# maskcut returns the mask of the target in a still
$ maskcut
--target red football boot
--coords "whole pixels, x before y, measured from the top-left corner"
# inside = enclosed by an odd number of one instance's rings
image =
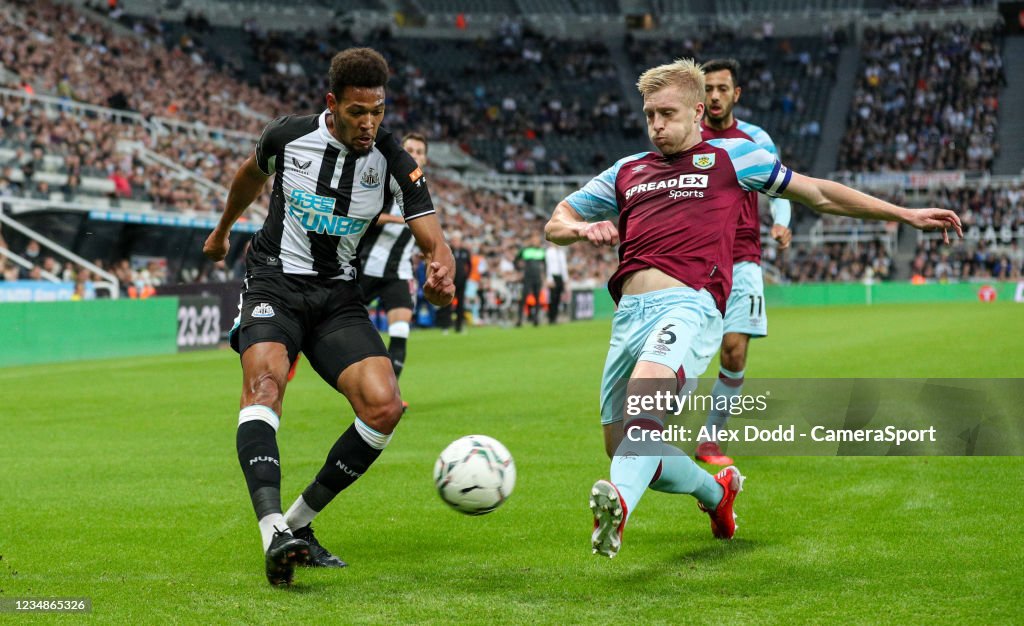
[[[292,381],[296,374],[297,366],[302,355],[297,355],[295,359],[292,363],[290,367],[289,371],[287,375],[287,381]]]
[[[695,455],[696,460],[706,463],[719,466],[727,466],[732,465],[734,461],[731,457],[725,455],[718,444],[715,442],[707,441],[698,445]]]
[[[698,501],[698,505],[701,510],[709,514],[711,522],[711,527],[714,537],[722,539],[732,539],[737,529],[736,516],[733,507],[736,496],[741,492],[745,478],[736,467],[730,466],[720,471],[714,478],[723,488],[724,492],[722,499],[714,510],[709,509]]]

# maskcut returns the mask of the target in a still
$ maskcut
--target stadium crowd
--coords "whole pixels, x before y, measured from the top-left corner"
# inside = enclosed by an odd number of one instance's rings
[[[1009,245],[1013,240],[1024,241],[1024,184],[996,186],[989,185],[975,188],[943,189],[931,194],[932,205],[941,208],[956,208],[960,213],[967,240],[984,241],[991,245]]]
[[[994,28],[968,28],[960,24],[939,29],[921,26],[912,31],[888,33],[867,29],[861,51],[864,61],[839,154],[839,170],[850,171],[989,170],[998,151],[997,130],[1000,88],[1006,84],[1000,47],[998,30]]]
[[[0,194],[71,201],[80,193],[95,195],[104,191],[113,200],[130,200],[149,203],[154,209],[175,212],[220,212],[225,195],[216,186],[197,183],[204,179],[221,185],[252,147],[250,141],[202,137],[177,132],[155,131],[149,127],[88,114],[75,115],[71,111],[47,108],[30,100],[0,96],[0,151]],[[144,161],[132,146],[136,143],[155,152],[177,165],[174,169]]]
[[[41,93],[52,93],[78,101],[137,112],[145,116],[167,117],[216,127],[258,132],[279,107],[279,101],[258,89],[221,73],[204,59],[202,50],[189,39],[172,48],[153,43],[150,39],[117,34],[107,26],[66,5],[44,0],[10,0],[2,6],[3,19],[0,23],[0,62],[7,70],[17,73],[21,83]]]
[[[598,137],[607,132],[643,138],[643,119],[621,103],[611,54],[604,42],[571,42],[546,38],[510,18],[491,37],[442,46],[429,40],[392,41],[384,30],[357,37],[334,29],[300,38],[265,32],[247,22],[248,56],[272,72],[262,72],[258,87],[217,69],[211,59],[221,57],[197,43],[210,25],[199,17],[174,30],[155,19],[125,21],[137,37],[119,35],[74,9],[47,1],[14,0],[0,5],[0,63],[23,91],[142,113],[145,124],[41,106],[29,100],[0,96],[0,195],[70,200],[81,194],[104,193],[114,200],[141,200],[164,212],[221,212],[224,186],[251,149],[252,139],[227,137],[219,128],[257,132],[285,101],[291,109],[320,110],[323,75],[303,68],[325,66],[340,45],[372,44],[389,58],[393,71],[386,127],[425,130],[430,137],[454,137],[470,152],[498,142],[496,169],[516,173],[585,173],[605,167],[605,154],[594,150],[591,162],[582,162],[545,139]],[[993,30],[958,28],[889,34],[868,31],[863,49],[865,65],[840,158],[842,167],[861,169],[986,169],[997,150],[995,131],[998,89],[1004,81],[997,33]],[[471,189],[443,176],[432,176],[432,190],[448,231],[459,233],[480,259],[482,292],[506,303],[514,299],[517,250],[543,223],[520,203],[495,192]],[[930,277],[1020,274],[1019,246],[1024,238],[1020,188],[941,191],[935,206],[963,207],[968,246],[941,254],[924,243],[912,263],[913,272]],[[757,120],[777,110],[798,114],[805,109],[803,80],[833,79],[840,36],[826,32],[823,49],[815,53],[763,33],[754,42],[738,42],[750,60],[743,82],[750,95],[737,106],[737,115]],[[882,281],[898,272],[881,242],[796,247],[780,255],[766,248],[766,260],[786,282],[859,280],[869,273]],[[678,55],[713,56],[736,45],[735,34],[726,32],[668,42],[627,41],[627,58],[640,67]],[[127,259],[106,259],[125,289],[171,279],[199,280],[238,279],[239,268],[209,266],[200,271],[138,265],[133,272]],[[615,267],[615,254],[580,246],[569,257],[569,281],[578,284],[602,285]],[[820,128],[806,122],[785,127],[783,137],[818,135]],[[176,165],[169,168],[141,158],[128,144],[139,144]],[[2,262],[4,278],[32,274]],[[779,50],[783,65],[768,63],[765,50]],[[943,90],[931,78],[940,74],[954,77]],[[191,131],[171,126],[159,118],[189,122]],[[83,184],[83,179],[106,181],[106,186]],[[74,274],[74,268],[60,268],[62,277]]]
[[[763,263],[774,268],[779,281],[785,283],[840,282],[860,281],[869,276],[876,280],[886,281],[893,277],[893,261],[886,248],[881,241],[874,240],[865,244],[833,243],[816,246],[796,244],[782,254],[777,253],[774,248],[767,248]]]
[[[68,261],[61,263],[54,255],[43,249],[37,241],[28,238],[15,252],[30,264],[29,268],[22,267],[4,255],[0,255],[0,282],[27,280],[37,281],[52,276],[62,281],[75,284],[75,300],[96,297],[95,291],[86,288],[97,278],[91,270]],[[96,258],[91,262],[101,270],[116,276],[121,297],[147,297],[153,294],[155,288],[168,283],[170,279],[166,259],[138,257],[132,260],[122,258],[115,260]],[[0,249],[9,250],[9,243],[0,235]],[[227,280],[234,280],[231,272],[222,275]]]
[[[369,45],[382,52],[393,69],[385,126],[398,130],[417,129],[432,138],[455,139],[465,151],[481,157],[506,173],[564,174],[606,166],[607,162],[579,164],[563,152],[550,155],[541,140],[554,135],[590,144],[595,133],[613,133],[642,138],[643,123],[638,114],[623,107],[611,54],[603,42],[583,42],[549,38],[524,26],[519,20],[508,19],[490,36],[471,41],[439,42],[405,38],[397,45],[384,29],[357,35],[333,28],[298,38],[253,27],[247,30],[251,53],[262,66],[276,68],[259,76],[262,91],[296,103],[299,109],[316,110],[320,107],[318,95],[326,90],[321,73],[307,74],[303,68],[327,66],[334,51],[346,45]],[[486,149],[488,144],[499,144],[500,152]]]
[[[976,278],[1016,279],[1021,277],[1024,266],[1024,184],[997,187],[987,186],[971,189],[943,189],[933,196],[933,206],[946,208],[955,206],[960,213],[964,228],[965,244],[951,247],[939,246],[937,240],[920,241],[910,269],[912,274],[926,279],[949,280]]]

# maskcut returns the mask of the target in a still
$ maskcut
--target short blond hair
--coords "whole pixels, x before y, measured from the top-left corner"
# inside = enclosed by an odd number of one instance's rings
[[[692,95],[694,102],[703,102],[705,91],[705,79],[703,69],[700,64],[689,58],[684,59],[680,58],[671,63],[651,68],[642,73],[637,83],[638,90],[645,97],[670,86],[678,86],[682,88],[685,95]]]

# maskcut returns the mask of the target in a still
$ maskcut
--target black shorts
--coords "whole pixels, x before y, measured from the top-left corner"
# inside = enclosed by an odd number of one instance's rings
[[[396,308],[403,308],[414,309],[414,304],[409,285],[409,281],[404,279],[392,279],[367,276],[363,275],[359,278],[359,283],[365,298],[364,302],[367,306],[378,296],[385,311],[390,311]]]
[[[318,374],[334,388],[342,371],[350,365],[372,356],[389,356],[384,343],[369,319],[360,288],[355,282],[282,274],[247,276],[241,295],[240,315],[229,336],[232,348],[241,354],[252,345],[263,342],[283,343],[287,348],[289,360],[293,362],[301,350]]]

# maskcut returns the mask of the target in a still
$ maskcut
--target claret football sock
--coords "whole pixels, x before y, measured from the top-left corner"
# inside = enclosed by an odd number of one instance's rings
[[[744,369],[737,372],[720,368],[719,377],[712,389],[713,405],[707,416],[705,427],[708,433],[724,428],[730,415],[729,408],[735,400],[732,399],[741,395],[744,381]],[[702,437],[701,441],[710,440]]]

